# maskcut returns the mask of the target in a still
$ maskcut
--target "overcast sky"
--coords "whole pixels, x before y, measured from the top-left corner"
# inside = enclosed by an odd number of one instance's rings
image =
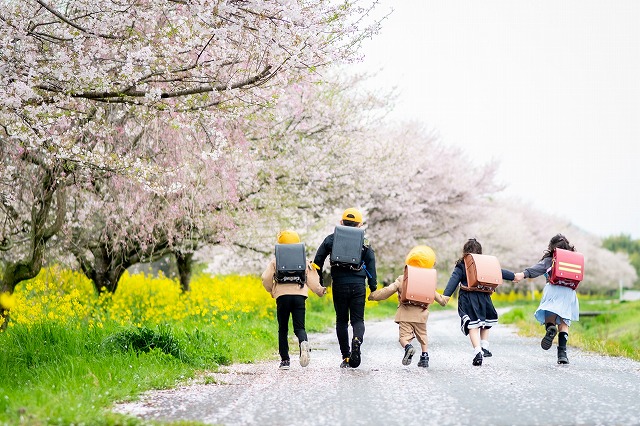
[[[470,0],[464,1],[382,0],[380,10],[394,12],[384,21],[381,33],[365,44],[363,67],[371,71],[381,69],[373,83],[385,87],[396,86],[400,94],[393,117],[421,120],[436,131],[443,143],[460,147],[480,164],[494,159],[500,163],[498,180],[507,186],[504,195],[521,199],[544,211],[567,219],[585,230],[600,236],[624,233],[640,239],[640,1],[578,1]]]

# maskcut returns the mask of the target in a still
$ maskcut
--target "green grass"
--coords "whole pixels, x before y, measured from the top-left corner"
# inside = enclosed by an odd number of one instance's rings
[[[604,301],[591,298],[580,299],[581,312],[588,312],[596,315],[581,316],[580,320],[571,324],[569,344],[586,350],[614,356],[623,356],[640,361],[640,302],[630,302]],[[519,329],[520,335],[531,336],[542,336],[542,326],[537,323],[533,317],[533,313],[538,306],[538,302],[517,303],[514,308],[500,317],[500,322],[515,324]]]
[[[162,424],[112,413],[109,408],[116,402],[134,400],[145,390],[170,388],[191,378],[207,383],[207,376],[201,373],[235,362],[246,363],[277,358],[277,323],[275,318],[268,320],[239,315],[233,326],[222,323],[218,325],[183,322],[167,323],[159,326],[123,327],[114,325],[90,329],[85,326],[58,325],[52,321],[29,328],[14,325],[0,335],[0,424],[53,425],[85,424],[90,425],[123,425]],[[307,303],[307,331],[312,332],[323,332],[331,330],[335,320],[333,305],[328,300],[311,296]],[[366,311],[367,319],[387,317],[395,312],[396,302],[389,301],[369,306]],[[187,422],[180,425],[194,425],[198,423]]]

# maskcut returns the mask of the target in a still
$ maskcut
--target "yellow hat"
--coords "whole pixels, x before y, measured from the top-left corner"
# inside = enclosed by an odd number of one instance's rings
[[[436,256],[434,251],[430,247],[426,246],[415,246],[409,253],[406,258],[405,263],[411,266],[425,268],[432,268],[435,264],[436,260]]]
[[[353,208],[348,208],[343,212],[342,219],[344,221],[346,220],[359,223],[362,223],[362,215],[357,209]]]
[[[294,231],[290,230],[283,230],[278,234],[277,238],[277,242],[280,244],[291,244],[300,243],[300,238],[298,234]]]

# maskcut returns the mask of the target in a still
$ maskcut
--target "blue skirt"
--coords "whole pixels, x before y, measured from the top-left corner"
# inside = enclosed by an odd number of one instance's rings
[[[547,283],[544,288],[540,304],[534,315],[537,321],[544,325],[547,316],[557,315],[556,322],[558,325],[562,319],[569,327],[572,321],[579,321],[579,304],[576,291],[564,286],[554,285]]]
[[[470,291],[465,290],[461,287],[458,298],[458,311],[461,321],[461,331],[467,336],[470,329],[479,328],[490,328],[498,323],[498,315],[491,298],[491,294],[482,292]]]

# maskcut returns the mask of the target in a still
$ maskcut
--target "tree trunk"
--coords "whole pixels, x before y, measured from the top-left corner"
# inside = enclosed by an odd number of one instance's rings
[[[120,279],[124,273],[130,266],[143,262],[152,262],[169,253],[169,250],[167,241],[162,241],[155,246],[148,248],[146,252],[142,252],[140,248],[135,246],[123,250],[114,248],[107,242],[94,243],[91,247],[87,244],[84,249],[77,248],[71,250],[78,261],[84,273],[94,283],[94,288],[98,294],[105,292],[116,292]],[[93,260],[91,260],[83,254],[86,249],[90,250],[93,256]]]
[[[176,252],[175,254],[179,275],[181,288],[183,292],[188,292],[190,289],[190,281],[192,272],[193,258],[193,253],[186,253]]]
[[[105,292],[114,293],[117,289],[120,278],[124,273],[130,264],[121,258],[125,257],[118,253],[115,255],[110,255],[106,247],[102,246],[92,250],[94,260],[94,264],[84,273],[92,280],[95,289],[98,294]]]
[[[41,181],[42,186],[38,195],[40,195],[32,209],[31,217],[30,250],[23,260],[7,263],[3,276],[0,279],[0,293],[13,294],[18,283],[36,277],[42,268],[45,254],[46,242],[59,231],[62,226],[66,212],[66,192],[63,187],[58,187],[53,170],[46,170]],[[10,311],[4,307],[0,307],[0,330],[5,330],[8,324]],[[48,226],[48,221],[51,209],[54,205],[54,195],[56,200],[55,222]]]

